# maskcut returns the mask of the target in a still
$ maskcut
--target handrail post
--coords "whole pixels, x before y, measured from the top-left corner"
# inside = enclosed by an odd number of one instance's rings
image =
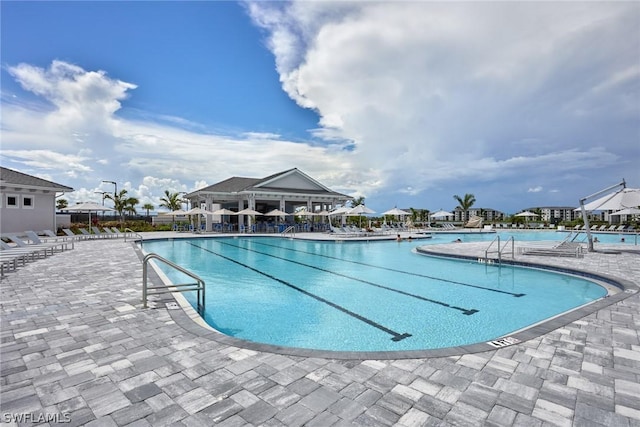
[[[142,291],[143,307],[147,309],[148,289],[148,284],[147,280],[148,272],[148,262],[152,259],[156,259],[164,263],[190,277],[196,280],[195,289],[193,289],[194,284],[175,285],[157,287],[153,287],[152,290],[157,290],[153,293],[167,293],[191,291],[195,290],[197,294],[197,311],[202,316],[204,315],[205,307],[205,290],[206,286],[204,281],[200,277],[189,271],[155,253],[149,253],[143,259],[143,287]]]

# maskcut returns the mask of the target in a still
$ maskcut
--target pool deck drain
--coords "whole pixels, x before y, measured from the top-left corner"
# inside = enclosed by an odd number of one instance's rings
[[[159,302],[153,310],[141,308],[142,265],[132,245],[116,238],[76,243],[75,249],[22,266],[1,281],[1,371],[0,410],[3,423],[48,419],[71,420],[67,425],[270,425],[274,426],[391,425],[405,426],[426,425],[562,425],[640,426],[640,295],[633,289],[621,300],[542,335],[517,343],[510,340],[502,347],[476,353],[443,357],[380,360],[376,359],[346,360],[281,354],[244,348],[211,339],[183,312]],[[621,254],[587,253],[584,258],[520,257],[525,261],[552,265],[557,268],[582,270],[640,284],[640,251],[633,245],[607,245],[603,249],[623,250]],[[487,243],[439,244],[438,251],[461,256],[481,257]],[[419,247],[421,241],[401,243]]]

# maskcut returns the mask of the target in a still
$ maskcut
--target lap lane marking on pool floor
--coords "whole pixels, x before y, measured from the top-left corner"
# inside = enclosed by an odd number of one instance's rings
[[[328,300],[303,289],[295,285],[257,269],[251,266],[206,248],[202,247],[190,242],[187,242],[188,244],[215,255],[269,278],[290,288],[293,289],[330,306],[340,311],[382,331],[392,336],[391,341],[399,341],[412,336],[410,333],[398,333],[376,322],[350,310]]]
[[[253,249],[247,248],[218,240],[215,242],[225,245],[271,257],[302,266],[331,274],[383,289],[434,304],[459,311],[466,315],[471,315],[479,311],[476,309],[469,309],[461,307],[453,306],[444,302],[428,298],[390,287],[351,276],[344,274],[331,271],[320,267],[281,257],[263,252]]]
[[[399,273],[419,277],[431,279],[447,283],[480,289],[492,292],[500,293],[514,296],[515,297],[521,297],[527,295],[523,293],[516,293],[467,283],[421,274],[419,273],[409,272],[392,268],[379,266],[374,264],[370,264],[362,262],[344,259],[337,257],[300,250],[277,245],[268,244],[268,243],[252,241],[253,243],[264,246],[272,247],[295,252],[298,252],[311,255],[355,264]]]

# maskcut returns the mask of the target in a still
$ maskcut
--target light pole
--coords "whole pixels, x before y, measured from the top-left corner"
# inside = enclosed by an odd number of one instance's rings
[[[96,191],[93,193],[100,194],[101,194],[102,200],[102,205],[104,208],[105,202],[104,204],[105,198],[105,194],[108,194],[108,192],[100,191]],[[104,222],[104,210],[102,213],[103,220]]]
[[[101,182],[105,183],[109,183],[114,185],[114,197],[118,196],[117,195],[117,183],[114,181],[110,181],[104,180]]]

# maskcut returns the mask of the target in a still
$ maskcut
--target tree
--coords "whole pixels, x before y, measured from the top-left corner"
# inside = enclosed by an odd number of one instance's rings
[[[476,200],[474,194],[465,194],[463,198],[457,195],[452,196],[459,203],[458,208],[464,211],[464,216],[463,220],[466,221],[468,220],[468,210],[472,207]]]
[[[65,210],[68,206],[68,201],[65,199],[58,199],[56,202],[56,209],[62,211],[60,210]]]
[[[179,210],[182,206],[182,202],[180,198],[180,193],[176,192],[172,193],[165,189],[165,197],[160,198],[161,202],[159,206],[165,207],[171,211]]]
[[[365,203],[365,197],[363,196],[359,196],[361,197],[354,198],[351,202],[351,207],[354,207],[360,205],[364,205]]]
[[[150,203],[147,203],[142,206],[142,208],[146,210],[146,216],[149,217],[149,211],[154,210],[154,205]]]
[[[123,189],[117,194],[105,194],[105,198],[114,201],[114,209],[118,212],[120,216],[121,222],[124,222],[124,212],[132,213],[136,214],[135,205],[139,203],[138,199],[134,197],[127,197],[127,190]]]

